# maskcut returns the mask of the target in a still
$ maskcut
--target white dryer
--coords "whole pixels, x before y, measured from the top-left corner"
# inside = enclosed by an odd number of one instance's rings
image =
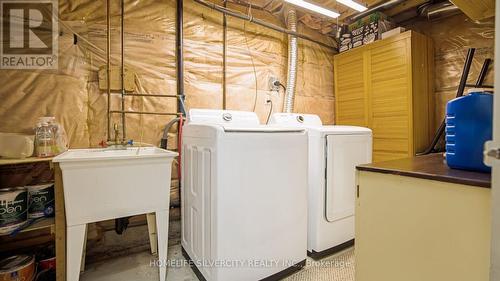
[[[184,255],[190,260],[200,280],[216,281],[233,281],[278,280],[298,270],[305,264],[307,244],[307,134],[303,128],[274,128],[261,125],[255,113],[232,111],[192,109],[188,115],[188,122],[183,129],[181,208],[182,222],[182,235],[181,242]]]
[[[323,126],[318,115],[283,113],[272,114],[269,124],[273,126],[296,128],[307,128],[309,137],[308,210],[308,255],[316,259],[323,257],[353,245],[354,241],[354,215],[356,191],[355,174],[355,166],[372,162],[372,133],[370,129],[362,127],[346,126]]]

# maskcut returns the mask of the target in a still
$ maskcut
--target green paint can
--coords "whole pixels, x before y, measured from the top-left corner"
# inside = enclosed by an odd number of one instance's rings
[[[26,188],[9,188],[5,189],[0,189],[0,235],[8,234],[25,224],[28,218],[28,193]]]
[[[54,215],[54,183],[49,184],[35,185],[31,186],[27,186],[29,203],[28,204],[28,218],[32,219],[51,216]]]

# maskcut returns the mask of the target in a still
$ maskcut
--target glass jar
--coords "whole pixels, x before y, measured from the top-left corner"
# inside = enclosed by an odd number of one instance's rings
[[[40,121],[37,125],[35,129],[35,149],[37,157],[51,157],[55,155],[56,140],[54,126],[44,121]]]

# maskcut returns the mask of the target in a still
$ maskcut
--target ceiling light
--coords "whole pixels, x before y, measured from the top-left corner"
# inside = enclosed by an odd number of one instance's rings
[[[351,0],[335,0],[338,2],[344,5],[356,10],[360,12],[367,10],[367,7],[364,6]]]
[[[332,18],[336,18],[340,16],[340,14],[331,10],[326,9],[317,5],[301,0],[284,0],[287,2],[292,4],[321,14]]]

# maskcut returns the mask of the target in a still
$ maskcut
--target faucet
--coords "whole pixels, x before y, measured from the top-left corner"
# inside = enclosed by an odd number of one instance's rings
[[[108,149],[113,150],[126,150],[127,146],[131,146],[133,145],[133,141],[132,140],[128,141],[122,140],[119,139],[119,127],[117,123],[115,123],[113,127],[114,133],[114,141],[110,142],[104,142],[104,141],[100,144],[104,147],[108,147]]]
[[[119,143],[119,131],[118,124],[116,123],[114,123],[114,145],[118,145]]]

